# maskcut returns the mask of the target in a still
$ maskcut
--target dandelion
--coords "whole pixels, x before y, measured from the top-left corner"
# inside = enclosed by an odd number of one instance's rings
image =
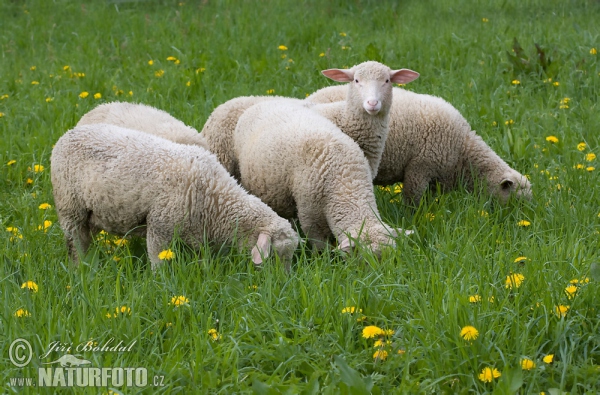
[[[546,136],[546,141],[550,142],[551,143],[558,143],[559,141],[559,139],[555,136],[548,136],[547,138]]]
[[[182,295],[178,296],[176,296],[172,297],[171,301],[170,305],[171,304],[177,307],[185,305],[188,305],[189,301],[190,300],[186,297]]]
[[[554,86],[558,86],[561,84],[557,81],[556,81],[554,82],[553,83]]]
[[[177,60],[177,58],[172,56],[170,56],[165,59],[168,61],[173,61],[173,62]]]
[[[275,90],[274,89],[270,89],[265,92],[270,95],[270,94],[274,94],[275,92]]]
[[[197,74],[202,73],[207,69],[201,67],[201,68],[196,69],[195,73]]]
[[[465,340],[474,340],[478,337],[479,333],[477,329],[475,327],[471,326],[466,326],[464,327],[463,327],[460,333],[460,336]]]
[[[485,367],[478,376],[479,380],[483,382],[488,382],[490,383],[495,379],[501,376],[501,372],[499,371],[495,368]]]
[[[26,183],[26,184],[31,185],[33,184],[33,179],[29,178],[27,178]]]
[[[520,83],[520,81],[515,79],[515,80],[512,81],[512,84],[515,85],[519,85]]]
[[[435,214],[431,213],[426,213],[425,216],[425,218],[429,220],[429,221],[433,221],[435,218]]]
[[[505,121],[505,125],[510,125],[514,124],[514,120],[510,119],[510,120]]]
[[[565,288],[565,293],[566,293],[568,298],[571,299],[573,299],[578,289],[576,285],[571,284]]]
[[[52,206],[50,204],[46,203],[41,203],[43,204],[40,204],[38,208],[42,210],[46,210],[51,208]]]
[[[514,263],[524,262],[524,261],[528,260],[528,258],[524,256],[520,256],[514,259]]]
[[[522,358],[520,362],[520,364],[523,370],[530,370],[536,367],[536,365],[531,359],[527,358]]]
[[[554,354],[549,354],[543,357],[543,362],[547,364],[549,364],[553,362],[554,360]]]
[[[15,164],[17,161],[15,160],[10,160],[7,162],[7,166],[11,166]]]
[[[488,212],[485,210],[481,210],[478,212],[480,216],[485,218],[489,217],[489,212]]]
[[[93,99],[100,99],[102,97],[101,93],[95,93],[93,97],[95,98]]]
[[[39,82],[37,81],[31,81],[31,85],[39,85]]]
[[[52,97],[47,97],[45,100],[47,103],[51,102],[55,99]]]
[[[590,51],[589,51],[591,55],[596,55],[597,53],[597,49],[595,48],[591,48]]]
[[[64,71],[66,71],[70,70],[70,66],[69,65],[65,65],[63,68]]]
[[[32,315],[26,310],[24,309],[17,309],[19,310],[15,311],[14,316],[18,318],[29,317]]]
[[[482,18],[482,22],[486,23],[490,21],[489,20],[488,18]]]
[[[89,96],[89,92],[85,91],[84,91],[80,93],[79,96],[82,99],[84,99],[88,97]]]
[[[30,69],[31,71],[35,71],[36,70],[36,66],[31,66]]]
[[[174,255],[173,251],[169,249],[168,250],[164,250],[159,253],[158,258],[161,260],[169,260],[173,259]]]
[[[596,170],[595,169],[595,167],[591,166],[590,166],[585,169],[589,172]]]
[[[129,96],[133,96],[133,91],[130,90],[128,93]]]
[[[25,289],[26,288],[31,291],[35,293],[39,292],[38,291],[38,286],[35,282],[31,281],[27,281],[21,285],[21,289]]]
[[[213,341],[215,341],[219,340],[221,336],[220,335],[217,330],[213,328],[208,331],[208,335],[212,338]]]
[[[323,52],[319,54],[319,57],[324,57],[325,55],[325,53]]]
[[[187,87],[190,87],[191,85],[191,81],[187,81],[186,84]]]
[[[556,305],[554,310],[556,315],[560,318],[565,317],[570,307],[571,306],[559,305],[557,307]]]
[[[523,227],[527,227],[531,225],[531,222],[526,220],[520,220],[519,222],[518,220],[517,226]]]
[[[352,49],[348,46],[342,46],[341,49],[343,50],[347,50]]]
[[[38,226],[37,230],[43,230],[45,234],[50,226],[52,226],[52,222],[48,220],[45,220],[43,224]]]
[[[356,322],[360,322],[358,323],[365,321],[367,317],[365,315],[361,315],[356,318]]]
[[[8,94],[4,94],[0,96],[0,100],[3,100],[9,98],[9,95]]]
[[[0,118],[4,117],[6,115],[4,113],[0,112]]]
[[[375,348],[380,347],[388,346],[392,344],[391,341],[387,340],[379,339],[374,344],[374,346]]]
[[[278,49],[284,51],[289,49],[284,45],[280,45],[279,44]]]
[[[524,275],[520,274],[521,273],[517,273],[515,274],[511,274],[506,277],[505,284],[505,288],[510,289],[515,288],[519,288],[524,280],[525,279]]]
[[[155,71],[154,75],[158,78],[161,78],[164,74],[164,70],[160,69],[160,70]]]
[[[574,279],[570,281],[570,284],[586,284],[590,282],[589,277],[588,279],[587,277],[580,280],[581,279]],[[600,217],[600,214],[597,216]]]
[[[76,73],[74,74],[76,77],[81,78],[85,77],[85,73],[81,72]]]
[[[373,358],[376,360],[382,360],[382,361],[386,360],[388,356],[388,352],[385,350],[378,350],[373,354]]]
[[[345,37],[348,35],[344,32],[340,32],[340,34],[339,32],[340,36]]]
[[[114,240],[114,244],[117,246],[121,247],[127,245],[129,242],[129,240],[121,238],[119,239]]]
[[[39,173],[43,172],[45,168],[44,167],[43,165],[34,165],[33,170],[35,173]],[[28,168],[29,171],[31,171],[31,168]]]
[[[154,62],[153,60],[150,60],[146,63],[149,63],[147,64],[151,66],[155,63]]]
[[[577,164],[573,167],[576,169],[584,169],[585,167],[585,165],[581,164]]]
[[[368,326],[363,329],[362,336],[367,339],[377,337],[375,336],[380,336],[384,335],[385,332],[380,328],[376,326]]]
[[[115,318],[119,313],[124,315],[126,315],[124,314],[131,315],[131,308],[126,306],[127,305],[123,305],[123,306],[115,308]]]
[[[353,306],[349,306],[342,309],[342,314],[354,314],[356,310],[357,311],[360,313],[362,313],[362,309],[359,309]]]
[[[596,155],[593,153],[587,153],[585,157],[586,161],[590,162],[596,159]]]
[[[585,142],[580,142],[577,146],[577,148],[579,151],[583,151],[585,150],[587,146]]]
[[[470,295],[469,298],[469,302],[472,303],[477,303],[481,301],[481,296],[477,294],[473,295]]]

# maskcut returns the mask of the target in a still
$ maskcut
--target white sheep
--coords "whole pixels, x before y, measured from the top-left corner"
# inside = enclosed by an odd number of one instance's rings
[[[369,162],[372,175],[375,178],[388,133],[389,110],[392,102],[392,83],[407,83],[417,78],[419,74],[408,69],[392,70],[379,62],[367,61],[348,70],[340,69],[332,69],[321,71],[325,76],[339,82],[352,82],[343,88],[346,93],[346,101],[328,104],[313,105],[305,101],[304,105],[311,108],[334,123],[346,134],[356,141],[363,151]],[[233,131],[238,120],[245,110],[255,104],[272,100],[282,100],[282,97],[262,96],[251,96],[232,99],[216,108],[207,121],[201,133],[206,139],[210,148],[233,176],[239,179],[239,172],[235,158],[232,154],[231,143]],[[299,99],[287,99],[292,102]]]
[[[332,234],[336,237],[340,248],[344,251],[352,247],[351,239],[358,239],[370,246],[377,255],[384,245],[395,245],[393,238],[397,236],[396,232],[383,224],[377,210],[369,165],[357,144],[328,120],[299,104],[283,100],[275,100],[256,104],[245,111],[240,117],[234,132],[234,150],[239,166],[241,184],[251,193],[257,196],[284,218],[297,217],[303,231],[317,248],[322,248]]]
[[[197,130],[186,125],[182,122],[166,112],[147,105],[124,102],[112,102],[99,105],[82,117],[76,126],[102,123],[109,124],[145,132],[154,135],[182,144],[195,145],[208,149],[208,145],[205,139],[199,134]]]
[[[77,263],[79,253],[86,253],[94,235],[102,229],[118,235],[133,234],[146,236],[148,253],[154,270],[160,264],[159,253],[168,247],[174,236],[178,235],[184,242],[195,248],[205,241],[219,245],[231,241],[237,233],[241,247],[247,239],[248,245],[254,245],[251,252],[253,263],[260,265],[273,248],[286,264],[286,270],[299,238],[288,221],[282,218],[257,198],[248,194],[226,171],[212,154],[200,147],[179,144],[138,131],[107,124],[77,126],[63,135],[53,149],[51,159],[51,176],[56,209],[71,258]]]
[[[403,198],[406,203],[418,204],[424,192],[431,183],[439,182],[442,187],[447,190],[455,189],[461,182],[467,189],[473,189],[476,178],[483,180],[488,191],[504,203],[513,195],[529,199],[531,195],[531,185],[527,178],[506,164],[471,128],[469,124],[454,107],[439,97],[416,93],[394,87],[392,107],[390,113],[390,129],[376,178],[374,182],[379,185],[388,185],[398,182],[403,182]],[[314,103],[331,103],[345,100],[345,92],[343,87],[334,87],[322,88],[305,99]]]

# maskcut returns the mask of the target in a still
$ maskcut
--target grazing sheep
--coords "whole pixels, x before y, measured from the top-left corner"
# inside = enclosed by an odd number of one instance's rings
[[[430,183],[439,182],[444,189],[455,189],[461,181],[466,188],[473,189],[475,178],[483,179],[488,191],[504,203],[513,195],[529,199],[531,195],[531,184],[524,176],[510,167],[471,129],[469,124],[455,108],[441,98],[393,88],[393,102],[390,114],[390,129],[377,175],[373,182],[379,185],[387,185],[403,181],[403,196],[406,203],[417,204]],[[315,103],[329,103],[345,100],[345,93],[343,87],[326,87],[312,94],[306,100]]]
[[[270,254],[271,246],[286,263],[287,270],[291,256],[298,243],[298,237],[288,221],[278,216],[260,200],[244,191],[209,152],[199,147],[174,143],[139,131],[106,124],[79,126],[63,135],[53,149],[51,159],[51,176],[56,209],[71,257],[77,263],[77,251],[84,253],[88,250],[94,234],[102,229],[120,235],[131,233],[147,237],[148,256],[154,269],[160,265],[159,253],[168,247],[175,233],[190,246],[197,248],[204,240],[218,244],[231,241],[237,230],[241,247],[246,237],[249,245],[255,245],[251,252],[253,261],[257,266]]]
[[[339,82],[353,82],[345,88],[347,98],[345,102],[315,105],[296,99],[268,96],[252,96],[235,98],[217,107],[207,121],[201,133],[207,140],[211,150],[234,177],[239,179],[239,171],[232,148],[232,135],[238,120],[245,110],[255,104],[266,101],[283,100],[302,103],[333,122],[346,134],[355,140],[363,151],[369,162],[372,176],[375,177],[388,132],[388,122],[392,96],[392,83],[407,83],[417,78],[419,74],[408,69],[394,70],[377,62],[370,61],[359,64],[348,70],[338,69],[329,69],[322,72],[325,76]]]
[[[174,142],[182,144],[195,145],[208,149],[208,145],[205,139],[193,128],[186,125],[166,112],[147,105],[124,102],[113,102],[100,105],[84,115],[76,126],[102,123],[114,125],[130,129],[141,131],[167,139]]]
[[[257,196],[284,218],[298,217],[302,229],[317,248],[322,248],[332,234],[337,238],[339,246],[343,251],[349,249],[352,243],[348,236],[369,244],[375,253],[379,254],[383,245],[393,245],[397,233],[383,224],[377,210],[368,162],[356,143],[328,120],[299,104],[288,101],[271,101],[257,104],[249,108],[241,115],[234,132],[234,151],[239,164],[241,184],[251,193]]]

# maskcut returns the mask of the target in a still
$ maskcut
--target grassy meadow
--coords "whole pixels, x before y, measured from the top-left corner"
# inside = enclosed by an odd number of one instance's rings
[[[600,392],[600,161],[600,2],[591,0],[395,1],[157,1],[0,0],[0,333],[0,393],[147,393],[366,394],[499,393],[594,394]],[[164,110],[199,130],[216,106],[236,96],[273,94],[300,98],[332,83],[320,74],[320,69],[349,67],[367,60],[378,60],[394,68],[411,68],[422,75],[405,89],[442,97],[454,105],[501,158],[532,180],[534,199],[529,202],[512,201],[504,207],[484,195],[460,190],[442,194],[431,191],[416,210],[401,204],[401,187],[376,188],[379,210],[387,223],[417,231],[377,259],[364,251],[346,258],[331,249],[318,254],[305,246],[297,250],[290,275],[275,260],[256,272],[247,251],[207,248],[197,252],[174,242],[172,259],[153,275],[143,241],[101,234],[83,265],[74,268],[69,262],[52,197],[50,153],[54,142],[84,114],[99,104],[118,100],[144,103]],[[66,353],[57,351],[43,358],[51,342],[103,344],[112,338],[134,346],[127,352],[71,352],[96,367],[143,367],[149,371],[147,387],[44,388],[17,386],[10,378],[38,377],[38,368]],[[31,344],[34,357],[26,367],[16,367],[9,358],[12,341],[23,338]]]

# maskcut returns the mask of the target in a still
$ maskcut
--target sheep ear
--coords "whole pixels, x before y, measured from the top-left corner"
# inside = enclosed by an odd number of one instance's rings
[[[257,266],[261,265],[264,259],[267,259],[270,253],[271,243],[271,237],[264,233],[260,233],[255,247],[251,250],[252,259],[253,263]]]
[[[338,82],[349,82],[353,81],[354,77],[354,71],[347,69],[328,69],[322,71],[322,74],[331,79]]]
[[[406,84],[417,79],[421,75],[417,72],[413,71],[409,69],[401,69],[399,70],[392,70],[390,74],[390,79],[393,83]]]
[[[514,184],[515,183],[511,180],[509,179],[505,179],[501,181],[500,185],[503,190],[506,190],[511,189]]]

